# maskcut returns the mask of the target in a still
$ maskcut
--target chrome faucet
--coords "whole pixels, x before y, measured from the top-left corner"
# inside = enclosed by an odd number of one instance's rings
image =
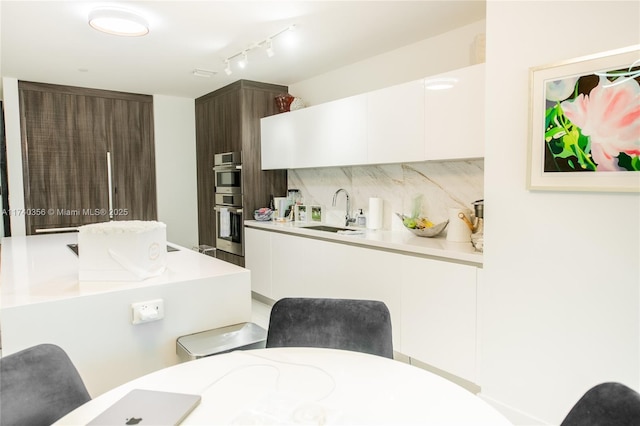
[[[344,192],[346,197],[346,207],[345,222],[345,226],[349,226],[350,223],[355,223],[356,219],[355,218],[351,218],[351,213],[350,198],[349,194],[346,189],[340,188],[334,193],[332,206],[334,207],[336,206],[336,202],[337,196],[340,192]]]

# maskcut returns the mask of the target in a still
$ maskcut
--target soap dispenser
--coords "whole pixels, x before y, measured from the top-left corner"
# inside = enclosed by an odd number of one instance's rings
[[[363,209],[359,209],[359,213],[356,216],[356,224],[363,227],[366,226],[366,217],[364,213],[363,214]]]

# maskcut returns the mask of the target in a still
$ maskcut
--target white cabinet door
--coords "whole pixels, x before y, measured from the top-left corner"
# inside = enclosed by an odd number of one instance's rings
[[[293,168],[301,168],[335,166],[362,164],[366,163],[366,95],[360,95],[322,104],[290,113],[290,118],[292,122],[294,143],[293,152]]]
[[[403,353],[411,357],[468,380],[476,383],[476,267],[405,256],[403,260],[402,271],[401,326],[402,334],[401,338]]]
[[[391,312],[394,349],[400,351],[401,322],[400,317],[400,293],[397,283],[400,264],[402,256],[397,254],[355,247],[343,244],[273,233],[272,238],[273,264],[273,300],[288,297],[319,297],[365,299],[383,301]]]
[[[272,267],[271,232],[245,227],[244,233],[245,237],[245,267],[251,271],[251,291],[272,299]]]
[[[283,113],[263,118],[260,120],[261,136],[261,167],[263,170],[278,169],[287,169],[292,168],[293,162],[293,151],[294,147],[293,128],[291,121],[287,113]]]
[[[262,169],[290,169],[365,164],[367,160],[366,131],[366,95],[359,95],[261,119],[261,143]]]
[[[483,63],[468,67],[424,79],[425,89],[425,144],[426,160],[438,160],[472,158],[484,157],[484,152],[485,68]],[[441,88],[449,83],[453,86],[449,88]]]
[[[419,80],[367,93],[367,164],[375,164],[412,162],[425,160],[425,127],[424,80]]]

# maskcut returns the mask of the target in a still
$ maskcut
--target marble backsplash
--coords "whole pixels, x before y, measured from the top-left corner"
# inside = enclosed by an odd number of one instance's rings
[[[332,207],[333,195],[340,188],[344,188],[350,195],[353,216],[361,209],[368,215],[369,197],[378,197],[384,200],[384,210],[383,229],[402,229],[401,221],[395,216],[395,212],[411,215],[414,198],[422,196],[421,213],[437,223],[448,219],[448,208],[468,208],[473,212],[472,202],[483,198],[484,190],[484,159],[461,161],[441,161],[365,166],[298,169],[288,171],[288,188],[298,188],[302,193],[305,204],[322,205],[325,210],[325,222],[342,225],[345,212],[345,197],[342,193],[338,195],[336,206]]]

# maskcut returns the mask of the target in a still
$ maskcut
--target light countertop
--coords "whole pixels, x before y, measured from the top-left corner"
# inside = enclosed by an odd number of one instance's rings
[[[140,281],[114,282],[103,283],[97,282],[78,282],[78,257],[66,244],[77,244],[77,233],[63,233],[58,234],[9,237],[2,239],[0,287],[1,305],[4,308],[121,290],[190,281],[240,273],[250,274],[246,269],[231,264],[170,243],[168,245],[179,250],[167,252],[166,270],[162,275]]]
[[[463,262],[472,264],[481,267],[483,262],[482,253],[475,250],[471,243],[457,243],[448,241],[443,237],[428,238],[424,237],[418,237],[406,230],[391,231],[387,230],[371,230],[360,228],[351,228],[365,232],[361,234],[345,235],[319,230],[305,229],[305,227],[323,224],[316,223],[260,221],[250,220],[245,222],[246,227],[318,239],[340,243],[361,246],[369,248],[396,251],[402,253],[436,258],[440,260]]]

